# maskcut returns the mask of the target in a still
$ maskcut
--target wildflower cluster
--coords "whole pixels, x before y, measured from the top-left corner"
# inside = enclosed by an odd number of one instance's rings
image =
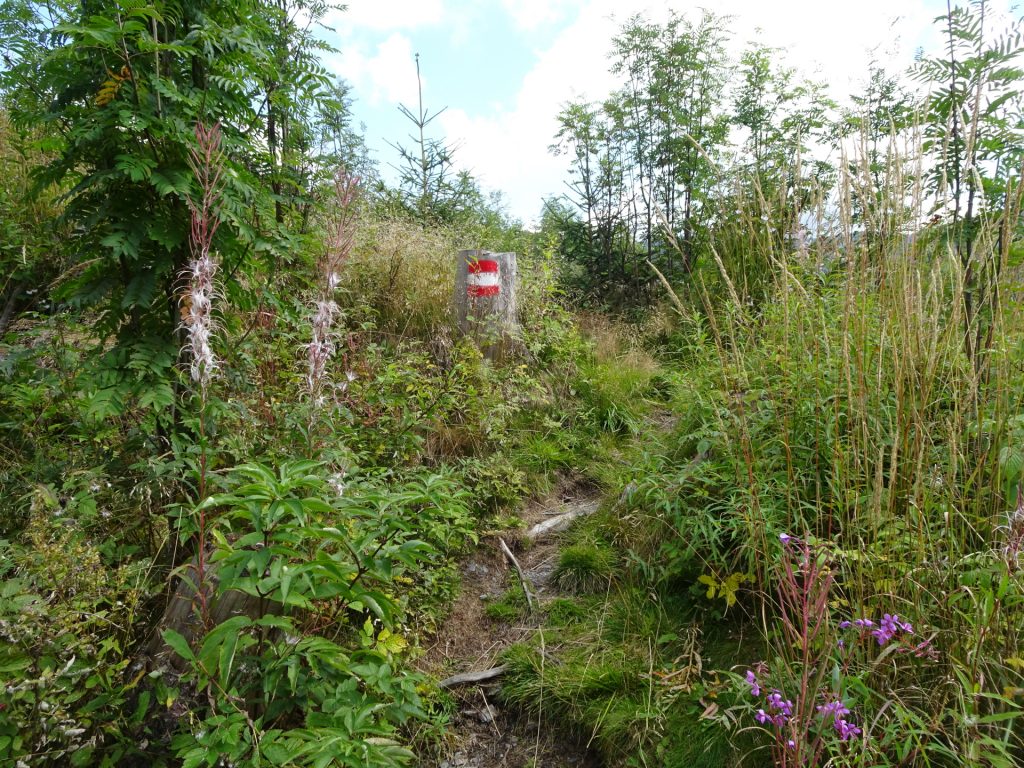
[[[847,741],[860,735],[862,730],[846,719],[851,712],[838,697],[827,698],[825,703],[820,705],[816,708],[819,715],[825,718],[831,717],[834,729],[838,732],[840,740]]]
[[[209,382],[217,364],[210,342],[213,329],[212,309],[215,289],[216,264],[212,256],[213,239],[219,225],[219,209],[224,166],[219,123],[208,128],[198,123],[195,129],[197,146],[191,150],[189,162],[201,192],[198,199],[188,199],[191,215],[190,247],[192,258],[186,271],[188,290],[184,302],[186,310],[182,320],[188,335],[187,348],[191,355],[190,370],[192,380],[198,385],[201,396],[205,399]]]
[[[913,625],[896,613],[884,613],[880,620],[863,616],[834,623],[831,616],[831,594],[836,582],[830,549],[820,542],[783,533],[779,538],[782,545],[778,590],[781,633],[774,675],[763,661],[745,673],[744,684],[754,719],[772,735],[774,762],[784,768],[822,765],[828,754],[867,737],[851,712],[850,701],[844,701],[843,682],[829,684],[827,670],[839,668],[845,676],[857,677],[859,664],[866,659],[865,649],[888,646],[891,652],[933,658],[938,655],[927,640],[918,643]]]
[[[865,630],[869,630],[871,635],[875,638],[880,646],[884,646],[900,633],[913,634],[913,628],[911,624],[900,619],[899,615],[886,613],[878,625],[870,619],[859,619],[852,621],[844,621],[840,623],[839,628],[846,629],[852,626]]]
[[[777,689],[773,689],[767,698],[768,711],[762,708],[757,710],[756,718],[760,724],[770,723],[776,727],[781,728],[785,727],[792,715],[793,711],[793,706],[791,701],[783,698],[781,692]]]
[[[316,309],[312,323],[312,338],[307,347],[308,368],[307,385],[315,406],[322,403],[321,391],[328,364],[336,349],[333,337],[333,326],[340,309],[332,298],[340,283],[339,270],[350,254],[354,241],[355,204],[358,193],[359,177],[351,175],[343,167],[336,175],[334,188],[335,198],[332,215],[328,222],[327,245],[322,265],[324,276],[324,293],[315,305]]]
[[[800,731],[793,722],[794,711],[804,707],[798,707],[777,688],[772,688],[764,699],[764,705],[756,710],[755,719],[762,725],[775,729],[776,741],[790,750],[796,749],[797,745],[796,737]],[[862,730],[847,718],[852,713],[837,695],[829,693],[823,697],[824,702],[816,707],[817,714],[823,723],[828,721],[842,742],[848,741],[862,735]],[[760,698],[763,692],[762,684],[754,670],[747,670],[745,677],[751,697]]]
[[[881,620],[877,622],[869,618],[862,618],[842,621],[838,626],[840,630],[858,629],[861,639],[873,638],[881,648],[895,641],[900,645],[897,652],[912,652],[917,658],[936,658],[937,652],[932,646],[929,639],[913,644],[914,627],[910,622],[904,620],[897,614],[884,613]],[[836,644],[842,650],[846,649],[845,638],[840,638]]]

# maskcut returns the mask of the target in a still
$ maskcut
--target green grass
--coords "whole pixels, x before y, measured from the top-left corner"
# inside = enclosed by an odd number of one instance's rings
[[[614,578],[616,561],[613,550],[603,543],[596,541],[580,541],[561,548],[554,574],[554,578],[559,587],[570,592],[596,592],[605,590]]]
[[[485,608],[485,616],[494,621],[512,623],[523,617],[526,613],[528,606],[526,598],[521,585],[517,582],[511,586],[497,599],[489,603]]]
[[[725,729],[718,722],[701,717],[715,693],[709,679],[695,671],[703,655],[712,656],[717,664],[728,665],[749,657],[751,643],[737,635],[737,622],[727,621],[705,636],[696,624],[679,619],[686,612],[674,596],[666,599],[637,588],[612,590],[605,595],[560,598],[549,605],[545,628],[532,638],[507,650],[503,658],[510,668],[504,677],[502,695],[508,705],[543,715],[549,723],[558,724],[574,733],[593,734],[592,744],[608,765],[685,765],[703,767],[738,765],[741,754],[753,746],[748,738]],[[684,691],[672,687],[680,678],[688,682]]]

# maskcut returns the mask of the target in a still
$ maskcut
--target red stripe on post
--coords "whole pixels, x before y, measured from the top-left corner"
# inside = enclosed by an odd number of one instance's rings
[[[474,298],[479,297],[495,296],[500,293],[499,265],[496,260],[482,259],[468,262],[467,287],[467,295]]]
[[[497,261],[491,260],[478,260],[468,263],[468,274],[493,273],[498,273],[498,265]]]

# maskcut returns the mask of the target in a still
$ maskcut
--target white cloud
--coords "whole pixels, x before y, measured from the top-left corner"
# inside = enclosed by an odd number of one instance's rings
[[[566,101],[578,98],[589,100],[603,98],[613,86],[614,78],[608,73],[607,46],[618,25],[610,19],[610,11],[620,3],[607,0],[599,4],[604,8],[595,11],[593,4],[562,32],[548,49],[540,53],[534,67],[525,77],[511,109],[486,115],[471,115],[460,109],[450,109],[439,118],[445,135],[460,146],[455,161],[475,175],[485,187],[502,191],[512,213],[529,223],[540,213],[542,196],[562,193],[566,171],[564,158],[553,157],[548,150],[557,130],[557,116]]]
[[[561,107],[572,98],[599,100],[609,94],[616,80],[608,73],[610,41],[625,20],[641,11],[657,22],[667,17],[670,7],[694,20],[708,3],[701,0],[519,0],[399,0],[395,2],[358,0],[336,23],[344,43],[335,70],[355,84],[359,98],[372,106],[402,103],[413,107],[417,96],[413,44],[403,31],[421,25],[438,25],[442,20],[448,44],[459,48],[458,39],[497,46],[507,32],[494,27],[496,10],[526,33],[549,32],[565,25],[555,36],[536,34],[551,44],[535,53],[534,63],[515,94],[498,93],[483,95],[473,104],[447,110],[438,119],[438,132],[459,147],[456,164],[473,172],[487,188],[503,190],[512,212],[528,222],[538,214],[542,196],[564,192],[566,161],[549,153]],[[717,0],[715,13],[734,17],[728,23],[730,53],[735,56],[751,41],[784,49],[784,62],[829,84],[831,95],[841,102],[863,82],[872,56],[894,73],[905,71],[919,45],[936,51],[942,44],[931,20],[944,11],[945,0],[859,0],[855,5],[815,0]]]
[[[519,28],[526,30],[535,30],[547,25],[560,23],[573,8],[579,6],[579,0],[501,0],[502,6]]]
[[[585,4],[547,50],[540,52],[532,70],[525,77],[512,108],[491,114],[470,114],[454,108],[441,117],[442,128],[450,140],[461,145],[456,161],[473,172],[485,186],[502,190],[514,214],[528,221],[539,213],[541,196],[562,193],[566,176],[565,158],[551,156],[548,150],[557,129],[557,115],[564,103],[575,98],[598,100],[608,95],[616,82],[608,72],[610,41],[625,20],[639,12],[657,21],[667,17],[669,4],[626,0],[594,0]],[[880,62],[894,62],[893,71],[903,70],[911,61],[913,50],[937,13],[924,0],[859,0],[855,11],[838,11],[836,4],[799,0],[721,0],[715,5],[717,14],[735,16],[729,25],[731,50],[735,55],[751,40],[786,49],[785,60],[805,74],[828,81],[837,99],[844,99],[864,77],[873,47]],[[532,0],[502,0],[520,23],[526,24],[542,3]],[[695,20],[700,11],[696,1],[687,9],[674,2],[671,6]]]
[[[354,43],[347,44],[340,53],[329,58],[328,68],[353,84],[360,96],[372,105],[388,102],[413,106],[417,99],[417,81],[415,55],[411,41],[403,34],[394,32],[376,46],[372,53],[367,53],[365,49]]]
[[[344,34],[353,28],[379,31],[404,30],[439,24],[442,20],[445,10],[442,0],[346,0],[346,10],[340,12],[336,11],[329,14],[327,24]]]

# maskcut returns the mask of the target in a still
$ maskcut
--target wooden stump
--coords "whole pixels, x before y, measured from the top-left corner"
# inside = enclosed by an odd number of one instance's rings
[[[458,327],[463,334],[469,335],[475,339],[488,359],[501,359],[518,329],[516,294],[517,274],[516,253],[494,253],[482,250],[463,250],[457,253],[454,304]]]

